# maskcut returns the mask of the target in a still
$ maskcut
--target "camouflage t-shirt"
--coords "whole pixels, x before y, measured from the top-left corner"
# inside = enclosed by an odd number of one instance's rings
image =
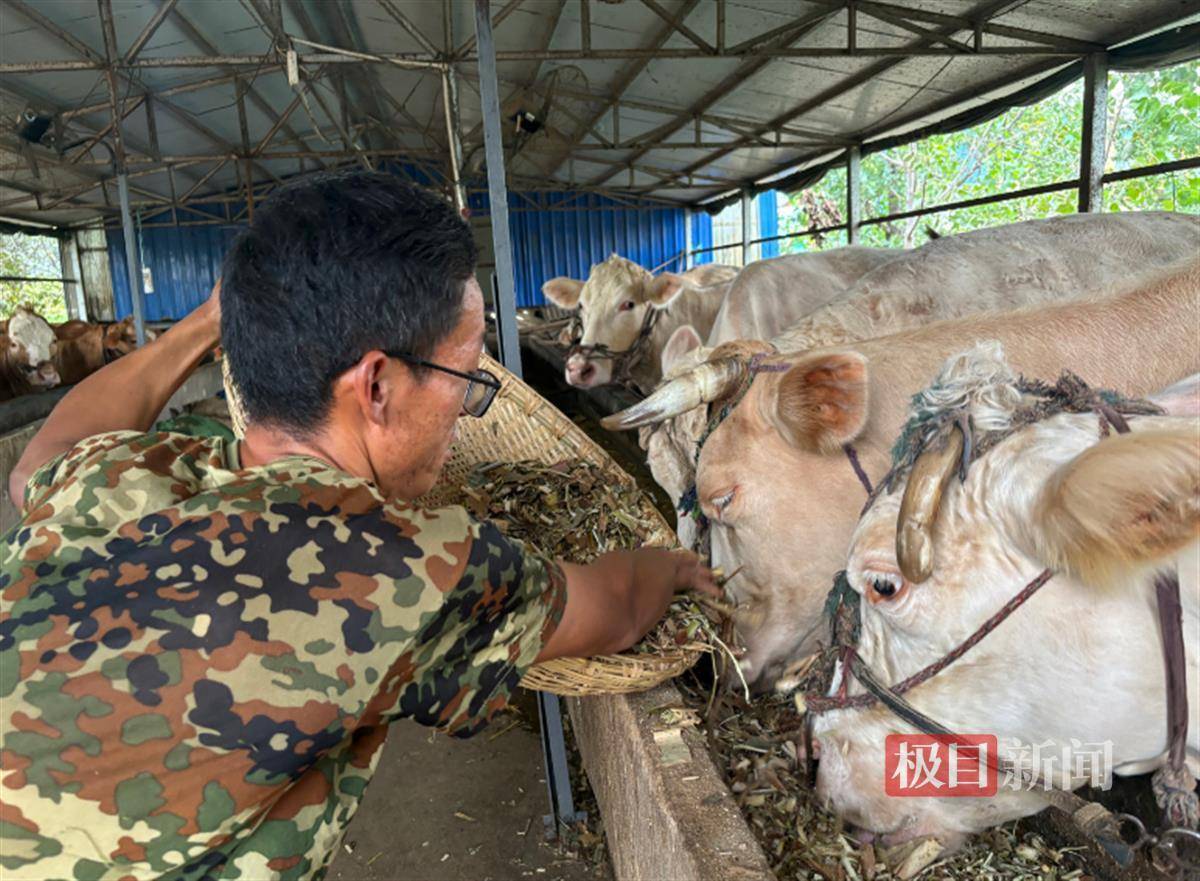
[[[389,722],[404,716],[462,737],[475,732],[505,703],[561,618],[566,596],[562,570],[454,506],[431,511],[384,500],[373,485],[310,457],[290,457],[265,466],[241,469],[235,442],[165,433],[118,432],[89,438],[30,478],[23,520],[4,538],[0,576],[0,875],[6,879],[304,879],[322,876],[374,770]]]

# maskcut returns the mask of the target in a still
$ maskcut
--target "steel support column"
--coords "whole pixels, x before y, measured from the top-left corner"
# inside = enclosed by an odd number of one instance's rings
[[[1088,56],[1084,64],[1083,115],[1082,143],[1080,165],[1078,211],[1083,212],[1098,212],[1103,210],[1103,179],[1106,148],[1107,124],[1107,83],[1108,65],[1106,53],[1095,53]]]
[[[117,179],[127,272],[136,336],[136,343],[139,348],[145,344],[145,334],[142,279],[130,206],[125,147],[122,129],[121,103],[117,80],[117,63],[119,56],[110,0],[98,0],[107,64],[106,74],[108,83],[115,148],[113,158]]]
[[[494,41],[488,0],[475,0],[476,40],[484,133],[491,225],[496,268],[495,309],[500,352],[504,366],[519,377],[522,373],[517,330],[512,252],[511,247]],[[569,824],[577,821],[572,798],[559,699],[554,695],[539,691],[538,698],[541,734],[551,812],[545,819],[547,839],[557,837],[560,824]]]
[[[848,237],[848,245],[860,244],[860,227],[862,219],[861,160],[861,149],[857,146],[851,146],[846,152],[846,191],[847,195],[846,214]]]
[[[126,265],[138,348],[146,344],[143,304],[142,276],[137,251],[137,243],[131,215],[127,175],[122,167],[117,176]]]
[[[485,153],[488,179],[489,205],[495,259],[498,297],[494,305],[497,318],[497,334],[504,366],[520,378],[522,372],[517,331],[513,263],[510,234],[497,76],[494,45],[488,0],[475,0],[477,46],[482,115],[484,119]]]

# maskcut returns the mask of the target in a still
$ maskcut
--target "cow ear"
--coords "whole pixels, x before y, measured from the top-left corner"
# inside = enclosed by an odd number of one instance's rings
[[[1150,401],[1163,408],[1168,415],[1186,417],[1200,417],[1200,372],[1185,378],[1150,397]]]
[[[645,283],[643,291],[645,301],[659,309],[665,309],[684,289],[688,284],[682,276],[672,273],[663,273],[650,279]]]
[[[1028,538],[1036,557],[1049,568],[1067,572],[1089,584],[1106,584],[1148,568],[1160,566],[1200,536],[1200,459],[1197,455],[1197,428],[1194,420],[1181,420],[1181,427],[1110,436],[1059,468],[1038,495],[1028,526]]]
[[[661,365],[663,376],[668,376],[673,368],[689,353],[701,346],[702,342],[699,336],[692,326],[686,324],[680,326],[674,331],[664,347],[661,357]]]
[[[559,307],[570,309],[577,307],[584,282],[566,277],[557,277],[544,283],[542,287],[542,291],[546,298]]]
[[[785,439],[800,450],[825,454],[836,452],[843,445],[851,441],[861,432],[868,416],[867,361],[861,354],[851,352],[834,352],[807,357],[797,363],[780,378],[773,410],[768,416]]]

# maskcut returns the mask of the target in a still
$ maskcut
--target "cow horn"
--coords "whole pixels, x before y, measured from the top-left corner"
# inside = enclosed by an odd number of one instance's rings
[[[745,375],[746,365],[742,359],[728,358],[705,363],[668,382],[638,404],[600,420],[602,426],[609,430],[626,430],[664,421],[701,405],[718,400],[736,388]]]
[[[932,534],[944,492],[961,461],[965,440],[961,429],[955,425],[941,447],[927,449],[918,457],[912,468],[900,508],[897,522],[896,551],[901,572],[910,583],[918,584],[927,580],[932,573],[934,561]]]

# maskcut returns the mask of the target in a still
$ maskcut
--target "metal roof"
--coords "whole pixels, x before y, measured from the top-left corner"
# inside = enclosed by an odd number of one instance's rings
[[[691,204],[835,155],[850,144],[868,142],[985,103],[1086,56],[1181,21],[1200,12],[1200,0],[551,0],[494,0],[492,9],[505,117],[508,178],[511,190],[581,190]],[[283,178],[320,167],[403,159],[439,181],[449,176],[445,86],[455,86],[466,180],[479,180],[483,154],[475,59],[473,4],[459,0],[98,0],[0,0],[0,120],[0,215],[62,225],[116,212],[109,151],[115,92],[134,203],[143,213],[170,210],[179,221],[236,220],[246,211],[245,180],[252,181],[256,198]],[[20,138],[13,123],[26,110],[50,119],[49,129],[36,146]],[[520,109],[534,114],[536,133],[517,134],[512,118]],[[289,49],[296,64],[289,79]]]

